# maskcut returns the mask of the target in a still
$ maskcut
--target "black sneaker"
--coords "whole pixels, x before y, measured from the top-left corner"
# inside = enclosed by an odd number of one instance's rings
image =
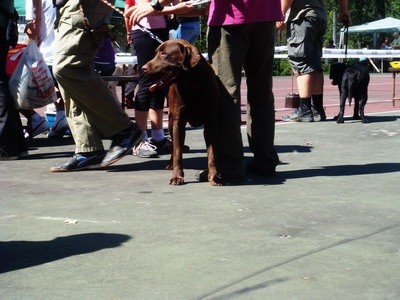
[[[171,154],[172,148],[172,141],[170,137],[165,137],[164,139],[158,142],[152,139],[150,140],[150,144],[156,147],[157,149],[157,153],[160,154]],[[183,148],[183,153],[188,153],[190,149],[190,147],[186,145],[184,145]]]
[[[311,109],[303,110],[299,108],[297,108],[294,112],[289,115],[283,115],[282,117],[282,121],[287,122],[313,122],[314,120],[313,113]]]
[[[103,160],[105,155],[105,151],[98,151],[100,152],[82,153],[77,153],[73,155],[73,156],[63,163],[54,166],[50,168],[50,172],[67,172],[76,171],[99,168],[101,163]]]
[[[326,120],[326,115],[324,109],[320,110],[319,111],[314,108],[312,108],[313,117],[315,122],[324,121]]]
[[[123,157],[131,152],[132,148],[140,143],[146,134],[133,122],[132,125],[127,129],[115,135],[111,144],[110,148],[107,152],[102,162],[101,161],[101,166],[104,167],[108,166],[114,163]]]

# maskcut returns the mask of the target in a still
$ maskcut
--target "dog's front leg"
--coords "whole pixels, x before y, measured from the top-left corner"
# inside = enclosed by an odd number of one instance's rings
[[[215,146],[217,142],[217,122],[215,121],[212,126],[207,119],[204,126],[204,137],[206,144],[207,149],[208,167],[208,179],[209,183],[213,186],[218,186],[222,185],[222,180],[219,174],[218,175],[215,159]]]
[[[183,113],[180,113],[172,115],[172,149],[171,153],[172,173],[172,177],[170,180],[170,185],[180,185],[184,184],[184,175],[182,163],[183,148],[185,137],[185,129],[186,121],[184,121],[184,115],[181,114]]]

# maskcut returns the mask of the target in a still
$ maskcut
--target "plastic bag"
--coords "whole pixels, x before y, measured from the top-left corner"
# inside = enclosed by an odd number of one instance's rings
[[[15,101],[17,109],[31,109],[43,107],[51,103],[54,103],[57,99],[54,83],[51,73],[39,50],[34,41],[30,41],[26,48],[23,51],[22,56],[15,69],[9,81],[9,85],[10,91]]]

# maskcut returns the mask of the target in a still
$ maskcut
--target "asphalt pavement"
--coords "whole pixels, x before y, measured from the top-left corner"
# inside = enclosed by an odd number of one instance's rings
[[[207,165],[202,129],[188,129],[186,143],[191,149],[184,157],[186,185],[169,186],[171,172],[163,169],[170,157],[144,159],[129,155],[107,169],[57,174],[49,172],[49,167],[71,156],[74,147],[71,139],[48,140],[44,134],[36,137],[31,145],[29,159],[0,162],[0,299],[132,299],[147,300],[186,299],[400,299],[400,110],[369,115],[371,123],[365,124],[348,119],[340,126],[331,120],[317,123],[281,123],[276,125],[276,146],[281,161],[275,178],[254,177],[247,173],[243,185],[216,187],[195,181],[195,173]],[[246,161],[251,157],[243,127]]]

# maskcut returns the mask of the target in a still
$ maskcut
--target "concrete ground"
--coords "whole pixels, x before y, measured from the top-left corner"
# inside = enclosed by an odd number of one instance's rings
[[[141,300],[190,299],[400,299],[400,110],[369,115],[371,123],[365,124],[347,119],[344,125],[329,121],[309,124],[299,123],[276,123],[276,145],[281,161],[276,178],[260,178],[247,175],[243,185],[216,187],[194,181],[195,173],[206,165],[206,154],[201,129],[188,130],[186,143],[192,148],[184,157],[186,184],[182,186],[168,185],[171,172],[162,169],[169,158],[145,159],[129,156],[106,169],[59,174],[49,173],[49,167],[71,155],[74,147],[71,139],[56,141],[47,140],[44,134],[35,138],[27,160],[0,162],[0,299],[137,299]],[[243,128],[246,159],[251,157]]]

